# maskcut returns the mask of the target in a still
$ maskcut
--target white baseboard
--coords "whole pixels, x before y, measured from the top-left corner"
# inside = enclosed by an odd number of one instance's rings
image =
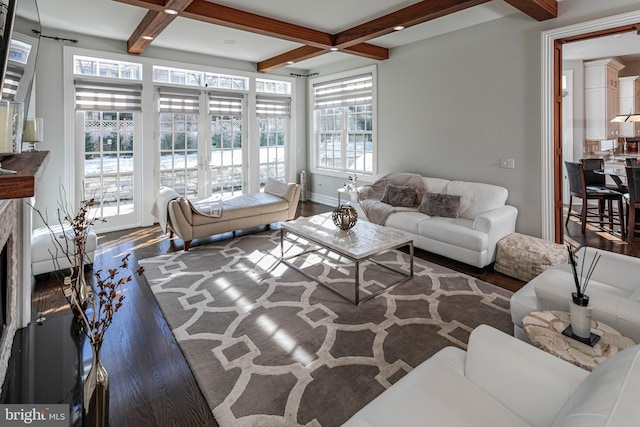
[[[310,196],[310,200],[313,202],[319,203],[330,206],[337,206],[338,202],[338,201],[337,197],[332,197],[317,193],[311,193]]]

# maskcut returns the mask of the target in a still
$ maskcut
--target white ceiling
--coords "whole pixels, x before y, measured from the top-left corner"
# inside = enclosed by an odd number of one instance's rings
[[[587,60],[611,57],[616,57],[627,62],[635,62],[640,56],[640,36],[635,31],[626,33],[603,37],[595,39],[568,43],[562,47],[562,54],[563,60]]]
[[[266,1],[244,0],[215,0],[216,3],[333,34],[419,2],[418,1],[394,0],[272,0]],[[302,46],[296,43],[178,17],[153,41],[152,46],[175,49],[253,62],[258,62]],[[61,30],[118,40],[126,42],[145,14],[147,10],[109,0],[38,0],[40,19],[45,34]],[[520,12],[501,0],[494,1],[369,41],[369,43],[390,49],[435,36]],[[292,65],[297,69],[311,69],[339,61],[351,55],[336,52],[323,55]]]

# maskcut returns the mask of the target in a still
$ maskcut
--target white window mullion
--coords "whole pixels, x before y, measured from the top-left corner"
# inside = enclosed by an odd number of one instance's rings
[[[212,149],[212,142],[211,122],[207,92],[202,91],[200,95],[200,112],[198,117],[199,153],[199,158],[198,162],[199,168],[198,174],[199,186],[199,198],[208,197],[212,194],[211,175],[211,171],[209,167],[209,161],[211,157]]]

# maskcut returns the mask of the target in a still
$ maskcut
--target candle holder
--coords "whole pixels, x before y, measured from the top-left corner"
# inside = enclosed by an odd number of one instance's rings
[[[356,209],[349,205],[342,204],[333,211],[332,215],[332,219],[335,225],[339,228],[343,230],[348,230],[352,228],[356,224],[358,215]]]

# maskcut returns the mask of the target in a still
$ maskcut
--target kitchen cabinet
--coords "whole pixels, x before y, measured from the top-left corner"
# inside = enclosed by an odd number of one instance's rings
[[[640,113],[640,76],[619,77],[619,110],[618,114],[636,114]],[[640,136],[640,122],[625,122],[623,123],[619,123],[619,136],[624,137],[633,137]]]
[[[595,140],[614,139],[618,137],[619,131],[618,123],[609,121],[619,113],[619,85],[618,72],[625,66],[613,58],[584,62],[585,99],[586,140]]]

